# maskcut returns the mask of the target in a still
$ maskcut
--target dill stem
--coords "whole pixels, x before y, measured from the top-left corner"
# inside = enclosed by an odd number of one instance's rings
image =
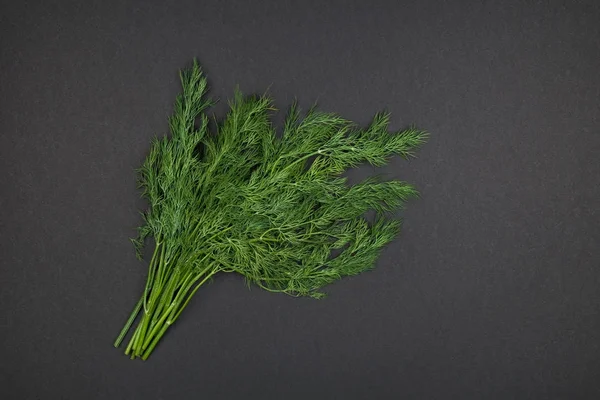
[[[165,245],[161,241],[157,239],[157,243],[151,263],[150,267],[154,269],[154,272],[150,272],[146,284],[144,292],[141,299],[142,303],[145,307],[140,320],[127,348],[126,354],[131,353],[132,357],[141,354],[141,346],[148,328],[149,321],[156,306],[160,290],[162,286],[165,266]],[[147,300],[148,291],[151,297]]]
[[[220,268],[216,268],[208,274],[188,295],[186,301],[180,306],[178,310],[173,317],[168,320],[168,323],[171,324],[177,319],[183,310],[187,305],[193,296],[200,287],[213,275],[221,270]]]
[[[124,338],[130,329],[138,314],[142,307],[143,297],[141,297],[135,306],[127,321],[123,327],[119,335],[113,344],[115,348],[118,348],[121,344]]]
[[[150,345],[146,350],[142,356],[141,358],[145,361],[150,355],[154,349],[159,340],[160,340],[166,331],[169,325],[170,324],[165,324],[161,330],[155,337],[154,339]]]
[[[324,153],[324,149],[319,149],[319,150],[315,152],[309,153],[295,160],[286,166],[282,171],[285,171],[299,163],[303,162],[309,158],[315,156],[320,155]]]
[[[145,288],[143,299],[144,309],[147,313],[148,309],[147,300],[149,291],[152,284],[154,280],[154,276],[156,272],[156,265],[157,255],[159,251],[161,244],[160,239],[157,239],[155,247],[149,266],[149,273]]]
[[[114,343],[114,347],[119,347],[130,329],[143,306],[144,310],[144,316],[148,311],[147,298],[150,286],[154,280],[156,259],[161,242],[158,239],[150,265],[150,270],[144,293],[137,302],[133,310]],[[131,350],[133,346],[133,342],[131,342],[127,349]],[[140,325],[136,330],[137,333]],[[140,335],[135,335],[136,337]]]
[[[175,300],[172,300],[176,290],[184,286],[192,275],[190,273],[181,283],[179,269],[175,269],[170,275],[166,284],[152,289],[156,295],[151,304],[148,312],[144,314],[140,323],[140,333],[136,339],[134,346],[135,354],[140,357],[148,342],[160,326],[161,320],[164,320],[163,315],[163,310],[167,304],[175,302],[178,296],[175,296]],[[170,308],[165,312],[170,315]]]
[[[162,315],[154,327],[146,337],[143,344],[140,349],[140,351],[142,351],[149,345],[151,340],[161,326],[165,321],[166,319],[170,314],[172,310],[172,309],[177,305],[173,302]]]
[[[150,322],[149,329],[152,330],[156,323],[159,319],[163,308],[170,303],[172,298],[173,294],[177,287],[179,278],[179,272],[177,269],[170,277],[169,279],[163,287],[159,298],[157,298],[157,303],[151,314],[147,317]]]
[[[144,314],[138,326],[137,334],[133,345],[133,353],[136,355],[140,354],[139,353],[140,345],[143,340],[144,337],[147,329],[148,322],[148,314]]]
[[[187,305],[197,290],[213,276],[221,268],[215,268],[212,264],[195,275],[190,274],[182,281],[178,284],[178,279],[174,279],[164,288],[164,292],[160,302],[155,308],[151,308],[151,312],[143,317],[145,319],[146,329],[145,334],[140,334],[144,331],[139,331],[133,346],[135,355],[141,357],[144,361],[148,358],[170,325],[172,325]],[[148,327],[147,322],[150,318],[154,319]],[[175,289],[179,289],[174,299]],[[200,279],[202,280],[196,284]]]
[[[179,272],[174,272],[169,278],[166,285],[163,285],[155,290],[158,295],[153,303],[151,304],[149,312],[145,313],[141,323],[141,330],[135,344],[135,349],[136,355],[140,355],[143,350],[146,339],[146,335],[148,331],[152,332],[155,324],[155,320],[162,310],[165,304],[169,302],[176,285],[179,276]],[[162,293],[158,293],[162,290]]]
[[[129,355],[132,350],[134,342],[139,334],[139,323],[138,326],[130,340],[125,352],[126,355]]]
[[[152,307],[158,299],[159,295],[163,285],[163,280],[165,265],[165,250],[166,246],[162,244],[162,246],[158,260],[158,265],[156,266],[156,270],[154,274],[153,280],[150,291],[149,308],[152,309]],[[150,314],[149,310],[145,310],[146,315]]]
[[[143,342],[138,351],[143,351],[149,344],[151,339],[165,321],[166,318],[172,315],[177,306],[180,302],[183,295],[189,291],[189,289],[198,278],[202,276],[206,270],[204,270],[199,276],[193,279],[193,274],[189,274],[179,285],[173,285],[178,279],[173,279],[171,284],[167,287],[159,305],[154,312],[153,319],[149,329],[149,333],[144,338]],[[174,299],[172,299],[174,293],[177,286],[180,289]],[[163,310],[168,303],[169,305],[163,313]]]

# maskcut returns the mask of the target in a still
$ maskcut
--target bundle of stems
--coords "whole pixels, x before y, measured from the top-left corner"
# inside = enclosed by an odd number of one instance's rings
[[[397,235],[400,223],[390,214],[418,192],[410,185],[402,181],[372,178],[351,186],[342,175],[345,170],[366,162],[381,167],[395,154],[408,158],[426,139],[426,132],[411,128],[397,132],[389,132],[389,114],[378,113],[368,127],[363,129],[335,114],[320,112],[314,107],[303,115],[295,105],[291,107],[284,124],[282,135],[278,136],[271,122],[273,104],[268,96],[244,96],[236,90],[227,115],[216,127],[216,133],[209,132],[209,119],[205,111],[214,103],[206,97],[207,81],[195,60],[192,67],[179,73],[183,90],[176,100],[173,114],[169,121],[171,135],[154,139],[148,156],[139,171],[141,189],[150,206],[143,214],[144,221],[134,242],[139,257],[147,237],[153,237],[155,245],[144,290],[114,345],[119,346],[136,320],[141,315],[124,353],[146,360],[170,326],[176,321],[197,290],[219,272],[238,272],[249,282],[269,291],[319,298],[325,295],[318,289],[345,276],[355,275],[373,267],[381,249]],[[364,217],[368,210],[376,210],[376,221],[370,222]]]

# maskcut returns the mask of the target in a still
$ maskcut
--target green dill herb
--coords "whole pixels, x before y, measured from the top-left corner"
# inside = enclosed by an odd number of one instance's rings
[[[341,173],[364,162],[382,167],[393,154],[409,158],[426,139],[426,133],[412,128],[398,132],[389,132],[389,114],[377,114],[367,128],[361,128],[335,114],[320,112],[314,107],[303,115],[294,104],[287,115],[281,136],[277,136],[270,120],[274,105],[268,96],[244,96],[237,90],[225,119],[218,125],[215,133],[209,132],[209,118],[205,112],[214,103],[206,97],[207,82],[198,64],[194,62],[193,67],[180,73],[183,90],[176,100],[173,114],[169,121],[171,135],[153,140],[149,155],[139,170],[140,186],[150,206],[143,214],[144,221],[134,242],[139,258],[146,238],[153,237],[155,244],[144,292],[115,343],[118,347],[141,311],[141,317],[126,349],[128,356],[147,359],[170,325],[174,323],[198,289],[217,273],[233,271],[244,276],[248,282],[269,291],[318,298],[324,295],[320,288],[345,276],[355,275],[373,267],[381,249],[395,238],[400,224],[390,214],[418,192],[410,185],[401,181],[372,178],[355,185],[349,185]],[[364,216],[369,209],[376,212],[375,222],[369,222]]]

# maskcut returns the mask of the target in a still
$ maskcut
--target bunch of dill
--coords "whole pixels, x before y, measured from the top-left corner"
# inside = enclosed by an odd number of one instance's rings
[[[378,114],[365,130],[337,115],[318,111],[314,107],[303,115],[293,105],[286,118],[281,136],[277,136],[271,123],[272,101],[266,96],[245,97],[237,90],[226,118],[217,126],[216,133],[210,133],[206,111],[213,103],[206,97],[207,81],[195,61],[191,68],[180,73],[183,91],[176,99],[174,112],[169,121],[171,135],[154,140],[149,154],[139,171],[141,187],[149,205],[135,243],[139,257],[146,238],[153,237],[155,245],[143,294],[115,343],[118,347],[141,311],[141,317],[125,351],[129,356],[147,359],[170,325],[174,323],[197,290],[218,272],[236,272],[243,275],[248,282],[270,291],[302,296],[323,297],[322,287],[345,276],[357,274],[373,267],[380,250],[396,236],[400,223],[388,214],[417,194],[414,188],[404,182],[372,178],[351,187],[341,175],[347,169],[365,162],[382,167],[394,153],[407,158],[426,138],[426,133],[412,128],[398,132],[388,132],[389,114]],[[367,222],[365,212],[376,210],[376,222]]]

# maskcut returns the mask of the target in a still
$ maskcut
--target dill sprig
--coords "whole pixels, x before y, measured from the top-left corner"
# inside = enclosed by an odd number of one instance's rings
[[[213,134],[209,131],[209,118],[205,111],[214,103],[206,97],[207,81],[196,61],[191,68],[180,73],[182,92],[177,98],[169,123],[171,135],[153,140],[149,155],[139,170],[139,184],[149,205],[134,243],[140,259],[145,239],[153,236],[155,244],[144,291],[115,343],[117,348],[141,311],[141,317],[126,349],[128,356],[147,359],[170,325],[174,323],[197,290],[218,272],[235,272],[243,275],[247,281],[269,291],[318,298],[323,296],[322,287],[343,277],[360,273],[373,267],[381,249],[395,238],[400,222],[389,215],[418,192],[410,185],[402,181],[371,178],[350,186],[341,173],[362,163],[383,166],[393,154],[408,158],[426,139],[426,132],[412,128],[396,132],[389,132],[389,113],[378,113],[367,128],[362,128],[338,115],[319,111],[314,107],[302,115],[297,106],[292,106],[285,120],[282,135],[277,136],[271,122],[272,100],[266,96],[243,96],[238,90],[229,104],[229,112]],[[375,222],[369,222],[364,216],[369,209],[376,212]]]

